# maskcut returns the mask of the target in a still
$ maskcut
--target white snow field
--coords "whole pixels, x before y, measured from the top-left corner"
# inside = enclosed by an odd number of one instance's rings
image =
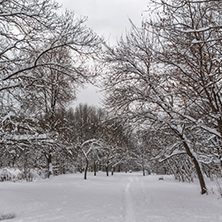
[[[101,172],[95,177],[89,172],[87,180],[83,180],[83,174],[72,174],[59,176],[44,180],[40,180],[33,182],[4,182],[0,183],[0,215],[15,213],[16,217],[6,221],[15,222],[217,222],[222,221],[222,200],[216,192],[214,187],[215,194],[211,190],[208,195],[201,195],[197,181],[191,184],[178,182],[174,180],[172,176],[164,176],[164,180],[159,180],[159,176],[152,175],[144,177],[139,173],[117,173],[113,176],[107,177]]]

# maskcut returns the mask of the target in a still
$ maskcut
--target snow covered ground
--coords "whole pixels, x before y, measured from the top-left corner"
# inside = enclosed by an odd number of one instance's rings
[[[218,222],[222,221],[222,200],[216,192],[214,187],[215,193],[209,192],[209,195],[200,196],[200,190],[197,182],[191,184],[177,182],[170,176],[164,176],[164,180],[159,180],[159,176],[148,176],[144,177],[138,173],[120,173],[116,174],[112,177],[106,177],[105,174],[100,172],[95,178],[92,174],[88,174],[88,180],[83,180],[83,174],[65,175],[59,176],[46,180],[39,180],[31,183],[23,182],[11,183],[13,182],[4,182],[0,183],[0,214],[15,213],[16,217],[6,221],[15,222]]]

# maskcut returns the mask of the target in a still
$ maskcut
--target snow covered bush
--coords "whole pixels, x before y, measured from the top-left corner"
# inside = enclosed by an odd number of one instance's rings
[[[15,214],[13,213],[9,213],[7,214],[0,214],[0,220],[12,219],[15,218]]]
[[[45,170],[38,168],[33,168],[26,170],[25,177],[25,178],[27,182],[33,182],[31,181],[39,179],[43,178],[46,178],[46,174],[47,174],[45,171]]]
[[[3,181],[16,181],[24,179],[24,173],[20,170],[17,168],[4,168],[0,169],[0,179],[1,183]]]
[[[4,167],[6,168],[0,168],[0,182],[7,181],[14,181],[12,182],[20,181],[26,179],[27,182],[30,182],[37,179],[44,178],[44,175],[41,169],[34,168],[32,169],[26,170],[25,172],[17,168]]]

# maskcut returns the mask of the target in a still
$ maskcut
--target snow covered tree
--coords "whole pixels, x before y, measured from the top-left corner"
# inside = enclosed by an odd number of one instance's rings
[[[72,133],[72,140],[78,143],[82,143],[87,140],[92,139],[94,138],[99,139],[101,135],[101,123],[104,119],[104,112],[101,108],[97,108],[93,106],[90,106],[86,104],[79,104],[75,109],[75,110],[70,113],[72,115],[71,120],[69,123]]]
[[[17,87],[24,87],[27,85],[22,81],[29,78],[32,79],[33,83],[37,80],[33,75],[33,71],[41,67],[45,69],[49,69],[62,72],[68,76],[73,76],[74,79],[81,75],[87,77],[89,72],[85,72],[84,65],[82,59],[82,55],[84,54],[86,59],[88,55],[94,53],[99,42],[97,36],[89,29],[84,26],[85,18],[81,19],[75,19],[73,12],[67,12],[63,15],[60,16],[57,12],[59,7],[58,4],[50,0],[32,1],[1,1],[1,10],[0,15],[2,32],[1,35],[2,38],[0,47],[1,55],[0,59],[1,73],[1,86],[0,91]],[[71,50],[73,54],[73,64],[67,63],[63,60],[57,61],[50,60],[45,58],[52,53],[62,48],[65,50]]]
[[[146,121],[156,122],[171,130],[176,137],[177,142],[167,147],[166,151],[172,156],[180,153],[181,146],[192,161],[195,167],[201,186],[201,194],[206,193],[206,188],[202,173],[200,159],[202,163],[204,153],[206,159],[210,160],[209,152],[201,150],[195,137],[201,133],[208,132],[208,139],[214,143],[218,150],[216,156],[221,159],[221,78],[221,8],[222,6],[220,1],[188,1],[190,0],[166,1],[153,1],[159,8],[155,15],[152,13],[152,19],[143,22],[142,29],[136,28],[133,24],[132,31],[119,41],[118,47],[113,48],[107,47],[108,51],[106,61],[112,65],[110,71],[107,75],[106,87],[108,92],[107,103],[121,114],[123,114],[139,122]],[[199,131],[193,129],[199,127]]]
[[[108,170],[112,170],[112,174],[120,165],[124,165],[124,168],[127,168],[127,163],[130,162],[130,157],[129,152],[131,143],[130,142],[130,138],[131,128],[127,121],[124,117],[115,115],[113,114],[115,113],[111,112],[106,114],[106,116],[104,120],[101,124],[102,132],[102,137],[104,141],[106,141],[107,146],[107,150],[104,154],[103,161],[103,165],[105,166],[107,174],[108,176]]]
[[[95,139],[91,139],[84,141],[80,146],[80,148],[79,146],[80,151],[84,157],[85,158],[85,162],[84,177],[85,181],[87,178],[87,173],[89,165],[90,158],[90,154],[93,153],[95,154],[97,151],[103,148],[105,144],[104,145],[103,141]]]
[[[129,139],[131,141],[132,145],[129,151],[133,162],[135,162],[137,171],[138,170],[142,170],[144,176],[151,173],[151,172],[156,173],[158,173],[156,167],[158,167],[153,159],[154,158],[159,154],[162,147],[161,143],[163,140],[164,135],[155,130],[148,126],[143,125],[141,128],[141,126],[137,126],[133,131]]]
[[[170,81],[166,87],[169,92],[173,92],[180,98],[177,107],[177,112],[187,121],[199,128],[209,133],[208,135],[204,132],[205,136],[214,143],[217,148],[218,161],[221,161],[222,118],[221,113],[222,106],[221,93],[222,88],[221,81],[221,60],[222,56],[221,52],[222,46],[221,42],[222,28],[222,17],[221,15],[222,5],[221,1],[211,0],[201,1],[179,0],[177,1],[154,1],[158,6],[162,7],[163,11],[158,13],[155,20],[146,22],[146,29],[153,33],[155,40],[160,43],[158,47],[154,49],[155,56],[161,66],[166,68],[164,70],[166,77]],[[217,145],[213,140],[217,141]]]
[[[10,0],[0,2],[0,25],[1,29],[0,38],[0,94],[1,102],[0,107],[1,111],[0,116],[0,135],[2,147],[1,153],[5,152],[11,137],[17,140],[16,144],[20,144],[21,140],[17,136],[26,138],[29,145],[29,151],[35,156],[35,151],[36,145],[46,151],[45,156],[49,166],[52,161],[51,153],[60,152],[63,141],[61,132],[58,136],[58,116],[56,112],[60,108],[64,108],[75,96],[75,90],[78,85],[83,83],[96,74],[88,67],[88,61],[93,59],[99,47],[100,41],[96,34],[84,25],[86,18],[75,18],[74,12],[67,12],[61,15],[58,13],[59,5],[53,1],[49,0],[42,0],[38,1],[34,0],[20,0],[16,1]],[[46,143],[41,142],[43,136]],[[15,145],[16,149],[23,146]],[[35,137],[36,141],[32,138]]]
[[[107,52],[106,61],[110,67],[105,84],[107,91],[107,105],[117,112],[117,114],[124,115],[138,123],[143,122],[157,122],[169,128],[181,143],[186,153],[193,161],[200,183],[202,194],[206,193],[206,187],[201,168],[200,163],[194,151],[193,146],[186,134],[186,122],[182,119],[177,107],[178,107],[180,99],[173,91],[168,89],[168,85],[172,82],[167,77],[162,69],[160,69],[160,65],[154,62],[156,61],[152,50],[154,46],[149,33],[144,28],[140,29],[133,26],[131,32],[119,41],[118,46],[114,48],[107,47]]]

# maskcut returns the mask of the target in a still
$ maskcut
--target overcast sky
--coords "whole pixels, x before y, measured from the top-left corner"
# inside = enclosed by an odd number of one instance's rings
[[[91,28],[99,35],[104,37],[109,43],[113,45],[120,36],[123,35],[126,30],[129,30],[130,26],[129,19],[131,19],[136,26],[141,26],[141,22],[143,17],[143,11],[147,9],[148,0],[57,0],[62,6],[64,10],[66,9],[71,10],[75,12],[76,16],[86,16],[88,19],[86,25]],[[101,95],[97,92],[98,90],[94,87],[88,85],[87,89],[81,90],[81,92],[77,94],[77,99],[76,104],[80,103],[87,103],[90,105],[99,105]]]

